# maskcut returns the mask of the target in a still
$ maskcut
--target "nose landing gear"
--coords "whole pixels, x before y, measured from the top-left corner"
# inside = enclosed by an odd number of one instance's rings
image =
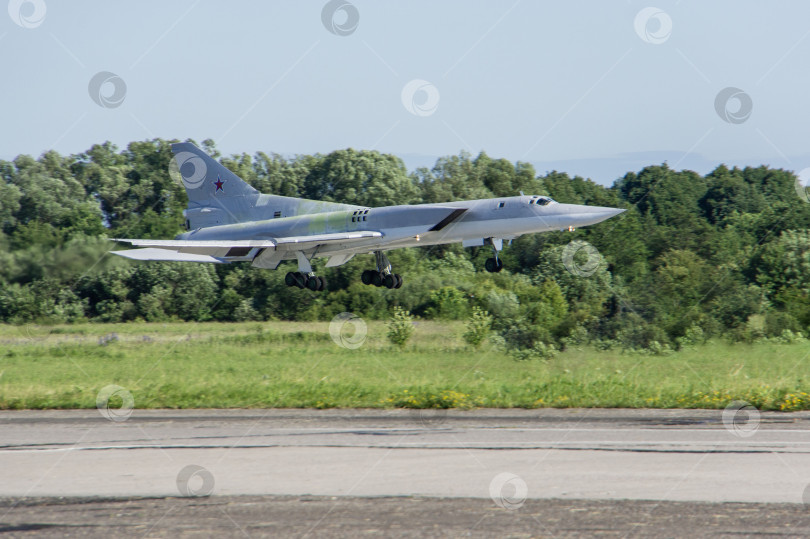
[[[503,268],[503,262],[497,256],[492,258],[488,258],[485,262],[485,270],[491,273],[501,272]]]
[[[491,273],[496,273],[502,271],[503,267],[503,263],[498,256],[498,252],[503,248],[503,239],[489,238],[485,242],[492,246],[494,255],[492,258],[488,258],[485,262],[485,270]]]

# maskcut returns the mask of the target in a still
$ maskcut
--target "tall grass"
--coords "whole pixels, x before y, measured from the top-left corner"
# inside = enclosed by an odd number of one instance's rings
[[[732,345],[717,342],[665,356],[649,356],[584,348],[566,350],[551,360],[516,361],[484,342],[478,351],[463,343],[464,324],[421,322],[404,348],[390,346],[384,323],[369,322],[367,341],[355,350],[338,347],[330,338],[328,323],[276,323],[128,324],[34,327],[0,326],[0,409],[94,408],[99,390],[114,383],[132,393],[136,408],[281,407],[598,407],[721,408],[736,400],[744,400],[762,409],[781,410],[810,409],[810,384],[807,379],[810,346],[805,344],[781,345],[768,344]]]

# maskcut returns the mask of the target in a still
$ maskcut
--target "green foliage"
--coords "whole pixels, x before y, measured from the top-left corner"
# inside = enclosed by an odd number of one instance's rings
[[[422,200],[427,203],[469,199],[485,198],[493,196],[492,192],[488,190],[484,183],[482,174],[468,153],[463,152],[457,156],[452,156],[440,158],[431,170],[420,168],[414,174],[417,183],[420,187],[422,192]]]
[[[700,326],[695,325],[688,328],[683,336],[679,337],[676,339],[679,349],[689,348],[704,344],[706,341],[706,337],[704,331]]]
[[[464,293],[457,288],[450,286],[445,286],[438,289],[431,291],[429,297],[429,305],[426,311],[427,315],[431,318],[454,320],[462,319],[466,314],[468,310],[468,302]]]
[[[392,344],[403,347],[412,335],[414,331],[413,317],[408,311],[397,306],[392,309],[392,315],[387,325],[388,328],[387,337]]]
[[[465,153],[440,158],[433,167],[408,173],[399,158],[374,151],[346,149],[325,154],[285,157],[272,153],[220,155],[211,139],[200,146],[262,192],[375,206],[432,202],[545,193],[562,202],[622,207],[629,211],[605,223],[569,233],[554,232],[521,236],[501,253],[506,269],[496,275],[480,271],[491,250],[448,245],[394,251],[389,254],[396,271],[405,277],[404,289],[396,290],[363,286],[357,277],[372,264],[368,256],[358,256],[344,266],[325,271],[329,292],[319,295],[285,286],[286,263],[279,271],[258,270],[245,263],[219,266],[129,262],[105,254],[112,246],[104,237],[170,238],[179,232],[187,202],[185,190],[168,175],[172,140],[135,141],[122,150],[107,141],[71,157],[49,151],[37,158],[24,155],[0,163],[0,322],[19,324],[38,322],[206,321],[329,320],[340,312],[355,312],[367,320],[386,320],[396,306],[423,319],[473,320],[485,310],[491,318],[491,338],[515,356],[549,357],[555,349],[594,347],[664,354],[671,348],[689,349],[718,336],[734,341],[793,339],[810,334],[810,206],[796,197],[793,172],[761,166],[743,168],[720,166],[705,176],[656,164],[625,175],[608,188],[555,170],[539,176],[530,164]],[[565,266],[566,247],[571,242],[588,242],[596,251],[595,270],[586,275]],[[585,250],[573,256],[575,264],[583,264]]]
[[[626,317],[626,321],[624,327],[617,332],[615,337],[625,350],[657,350],[664,344],[668,344],[668,337],[664,331],[657,326],[646,323],[635,314],[631,314]]]
[[[554,358],[558,353],[554,344],[547,344],[541,341],[536,341],[532,347],[516,349],[512,351],[512,357],[519,361],[533,360],[537,359],[542,360],[548,360]]]
[[[781,334],[777,337],[772,337],[769,341],[778,344],[802,344],[806,343],[808,339],[800,332],[795,332],[789,329],[784,329]]]
[[[760,256],[755,259],[754,263],[757,270],[757,280],[770,295],[774,296],[787,287],[796,291],[805,292],[810,291],[810,230],[788,230],[781,233],[778,239],[767,244]]]
[[[369,206],[382,206],[416,202],[419,197],[417,188],[407,174],[406,168],[400,159],[391,155],[382,155],[375,151],[358,151],[348,149],[333,152],[320,159],[312,168],[304,180],[304,196],[313,200],[337,201]]]
[[[581,347],[590,343],[590,336],[587,329],[581,325],[577,325],[572,328],[568,335],[562,338],[561,341],[566,348],[573,347]]]
[[[472,307],[472,313],[466,325],[466,329],[462,337],[466,343],[476,348],[478,348],[485,339],[489,336],[491,329],[493,319],[488,312],[476,306]]]
[[[594,273],[588,276],[582,276],[571,272],[565,266],[564,260],[565,244],[547,247],[539,256],[538,264],[532,273],[533,281],[538,284],[553,282],[573,311],[581,311],[590,315],[601,315],[604,303],[612,293],[612,279],[602,255],[598,255],[600,259],[597,267]]]

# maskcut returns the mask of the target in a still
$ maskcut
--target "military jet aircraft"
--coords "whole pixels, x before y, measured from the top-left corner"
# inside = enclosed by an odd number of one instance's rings
[[[314,274],[311,262],[315,257],[327,257],[326,267],[341,266],[358,254],[375,254],[375,268],[363,271],[361,278],[364,284],[400,289],[404,279],[394,272],[385,252],[397,248],[457,243],[467,246],[491,246],[494,255],[485,261],[485,269],[490,272],[500,272],[504,266],[498,255],[504,243],[525,234],[557,230],[568,230],[601,222],[624,211],[616,208],[559,203],[546,196],[528,195],[443,203],[370,207],[310,200],[261,193],[191,143],[172,144],[174,156],[171,168],[184,185],[190,201],[184,212],[186,231],[172,240],[114,239],[142,249],[111,251],[117,255],[136,260],[184,261],[210,263],[251,262],[253,267],[276,269],[283,260],[297,260],[298,271],[286,273],[285,284],[315,291],[325,290],[325,279]]]

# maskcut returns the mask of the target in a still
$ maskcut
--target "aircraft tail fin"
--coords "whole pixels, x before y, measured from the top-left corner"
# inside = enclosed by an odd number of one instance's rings
[[[253,208],[260,193],[236,175],[193,144],[188,142],[171,144],[174,157],[170,165],[170,174],[177,181],[183,182],[190,203],[184,213],[188,230],[242,222],[253,219]]]
[[[241,197],[260,194],[257,191],[232,172],[190,142],[172,144],[171,148],[174,154],[174,158],[171,164],[172,176],[181,181],[186,190],[190,203],[205,205],[219,206],[234,197]]]

